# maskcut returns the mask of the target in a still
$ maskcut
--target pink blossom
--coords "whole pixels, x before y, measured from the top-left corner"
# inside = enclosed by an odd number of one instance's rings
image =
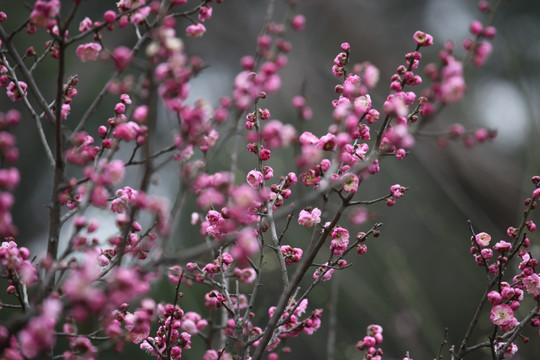
[[[99,53],[101,50],[101,45],[97,43],[86,43],[88,44],[83,44],[78,46],[76,52],[78,57],[84,62],[91,60],[96,60],[98,57]]]
[[[20,180],[20,176],[19,172],[17,168],[11,167],[13,168],[1,169],[0,170],[0,187],[2,187],[10,191],[13,191],[14,189],[18,184]]]
[[[493,305],[497,305],[501,304],[503,299],[500,293],[496,291],[492,291],[488,293],[487,297],[489,302]]]
[[[261,136],[264,142],[265,148],[272,149],[280,147],[285,147],[291,144],[295,140],[297,135],[295,129],[292,125],[288,124],[284,125],[281,121],[277,120],[271,120],[266,123],[261,132]]]
[[[70,348],[74,351],[67,351],[63,353],[63,359],[68,360],[78,360],[82,359],[91,360],[95,359],[97,357],[98,351],[97,347],[93,345],[91,341],[88,337],[82,336],[78,336],[74,337],[70,337],[69,340]]]
[[[90,30],[92,26],[92,20],[88,17],[86,17],[80,22],[79,27],[79,32],[84,32]]]
[[[426,33],[420,31],[416,31],[413,36],[413,40],[419,45],[424,47],[433,45],[433,37],[430,35]]]
[[[235,268],[234,271],[234,275],[238,278],[241,283],[251,283],[255,280],[257,275],[254,269],[250,268],[241,269],[239,268]]]
[[[125,169],[123,161],[118,159],[113,161],[109,162],[105,160],[100,161],[99,167],[101,170],[100,182],[105,185],[115,185],[119,183],[124,177]]]
[[[336,147],[336,138],[334,134],[328,133],[319,139],[316,145],[316,148],[320,150],[329,151],[333,151]]]
[[[114,11],[110,10],[109,10],[105,12],[103,17],[105,21],[106,22],[110,24],[113,23],[116,19],[116,14]]]
[[[235,245],[231,248],[230,253],[238,263],[243,264],[247,263],[247,258],[252,255],[259,251],[259,242],[256,236],[257,233],[256,230],[249,228],[245,228],[239,232],[236,241]]]
[[[331,234],[332,239],[331,243],[330,248],[333,251],[334,255],[342,255],[347,248],[349,241],[349,232],[345,229],[341,227],[336,227]]]
[[[27,95],[27,85],[24,81],[20,81],[19,80],[18,85],[22,91],[22,93],[20,92],[18,87],[17,86],[14,82],[10,82],[7,87],[7,94],[9,98],[13,101],[21,100],[21,99]]]
[[[259,156],[262,161],[266,161],[270,159],[271,155],[271,151],[268,149],[262,149],[260,152]]]
[[[523,284],[527,292],[535,296],[536,296],[540,295],[540,278],[537,273],[533,273],[525,278],[524,280],[523,278]]]
[[[136,123],[130,120],[129,122],[118,124],[115,128],[112,134],[115,138],[129,142],[129,141],[136,140],[137,136],[141,134],[141,126]]]
[[[206,30],[205,26],[201,23],[196,23],[198,24],[193,24],[188,26],[186,29],[186,34],[191,37],[197,38],[202,36],[206,31]]]
[[[108,192],[106,188],[100,185],[99,185],[93,188],[90,198],[90,200],[92,204],[98,207],[104,207],[107,205],[108,199]]]
[[[500,304],[495,306],[491,309],[490,318],[492,323],[498,326],[506,326],[516,321],[513,310],[512,311],[511,307],[505,304]]]
[[[482,247],[484,247],[488,246],[491,240],[491,236],[483,231],[475,236],[475,240],[478,245]]]
[[[358,190],[359,181],[358,177],[354,174],[350,173],[346,173],[346,174],[342,176],[341,180],[343,184],[343,190],[346,192],[350,193],[354,193]]]
[[[300,211],[298,219],[298,224],[304,226],[308,228],[313,226],[315,224],[319,224],[321,221],[321,212],[318,208],[314,208],[310,210],[308,210],[304,209]]]
[[[505,359],[514,356],[518,351],[518,346],[513,343],[511,343],[508,347],[503,356],[502,359]],[[504,347],[508,344],[504,342],[500,342],[495,345],[495,351],[498,352],[504,348]]]
[[[254,189],[256,189],[260,188],[263,183],[264,179],[263,174],[256,170],[250,170],[246,178],[246,180],[250,186]]]
[[[296,31],[302,31],[304,28],[306,20],[304,16],[300,14],[297,14],[292,18],[291,23],[292,28]]]
[[[62,310],[62,304],[58,299],[48,298],[43,301],[43,308],[41,314],[35,317],[31,318],[27,325],[19,334],[19,339],[21,347],[21,351],[24,356],[28,358],[33,358],[42,352],[49,349],[53,346],[55,339],[55,328],[56,322]]]
[[[132,59],[132,55],[130,49],[124,46],[120,46],[116,48],[112,52],[111,56],[116,67],[117,71],[122,72],[128,67]]]
[[[207,5],[204,6],[202,6],[199,10],[198,18],[200,21],[204,21],[212,17],[213,9],[211,6]]]
[[[142,24],[151,11],[151,8],[148,6],[144,6],[132,14],[131,18],[131,22],[134,24]]]
[[[390,186],[390,192],[394,198],[401,198],[404,194],[406,190],[406,188],[398,184],[397,184]]]
[[[205,294],[204,299],[205,297],[205,305],[208,309],[215,308],[220,308],[225,301],[226,301],[226,296],[214,290],[211,291]]]
[[[32,24],[38,27],[43,28],[52,27],[57,22],[53,19],[59,14],[61,4],[59,0],[52,0],[48,1],[42,0],[37,0],[32,11],[30,15],[30,20]]]
[[[191,335],[196,335],[205,328],[209,323],[201,317],[201,315],[195,312],[186,312],[182,318],[182,324],[181,328],[185,331]]]
[[[289,245],[285,245],[280,247],[280,249],[283,256],[285,260],[285,264],[287,265],[291,265],[293,263],[298,263],[301,259],[303,253],[302,249],[298,248],[293,248]]]
[[[474,35],[478,35],[482,34],[483,30],[483,26],[481,22],[477,20],[473,20],[475,21],[472,21],[469,27],[470,28],[470,32]]]
[[[493,47],[490,42],[482,42],[476,46],[474,51],[473,60],[473,64],[478,67],[483,66],[487,60],[487,59],[493,50]]]
[[[320,267],[315,271],[313,275],[313,279],[317,280],[320,276],[322,281],[326,281],[330,279],[331,279],[334,269],[332,268],[327,268],[328,263],[325,263],[324,265]]]
[[[508,242],[501,240],[494,245],[493,248],[496,252],[502,253],[507,252],[511,250],[512,244]]]
[[[133,113],[133,117],[134,121],[138,123],[145,123],[148,117],[148,106],[144,105],[139,105],[141,106],[136,107]]]
[[[358,207],[353,210],[349,216],[349,220],[352,224],[357,225],[361,225],[365,223],[368,219],[368,212],[367,208],[363,207]]]
[[[464,96],[466,89],[466,85],[463,76],[463,64],[452,56],[448,56],[446,60],[448,62],[441,71],[442,79],[440,87],[438,90],[438,95],[445,104],[455,103],[460,100]]]
[[[146,0],[121,0],[117,2],[117,6],[119,10],[123,11],[139,7],[145,4]]]

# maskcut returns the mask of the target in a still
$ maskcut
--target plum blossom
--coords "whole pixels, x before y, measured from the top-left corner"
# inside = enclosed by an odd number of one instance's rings
[[[27,95],[27,85],[25,82],[21,81],[18,82],[18,87],[13,81],[8,84],[7,89],[7,94],[9,98],[13,101],[21,100],[23,97]],[[19,86],[22,91],[22,94],[19,90]]]
[[[537,273],[533,273],[525,278],[524,280],[523,278],[523,284],[527,292],[535,296],[536,296],[540,295],[540,278]]]
[[[354,174],[350,173],[346,173],[342,178],[343,185],[343,189],[345,192],[354,193],[358,190],[359,181],[358,177]]]
[[[302,249],[298,248],[292,248],[292,247],[288,245],[283,245],[285,246],[281,246],[281,252],[285,260],[285,264],[287,265],[291,265],[293,263],[297,263],[299,262],[301,258],[303,253]]]
[[[413,40],[419,45],[425,47],[433,45],[433,37],[430,35],[421,31],[416,31],[413,36]]]
[[[344,228],[340,227],[336,227],[331,234],[332,239],[330,248],[333,252],[334,255],[342,255],[347,248],[349,241],[349,232]]]
[[[505,359],[514,356],[518,351],[518,346],[513,343],[512,342],[505,352],[503,357],[501,358]],[[498,352],[498,351],[503,349],[506,345],[506,343],[504,342],[500,342],[495,345],[495,351]]]
[[[330,279],[331,279],[334,269],[332,268],[327,268],[328,263],[325,263],[324,265],[316,269],[316,270],[313,275],[313,279],[317,280],[320,276],[322,281],[326,281]]]
[[[312,225],[317,224],[321,222],[321,212],[318,208],[314,208],[312,209],[304,209],[300,211],[298,220],[298,224],[299,224],[308,228],[314,226]]]
[[[264,179],[264,177],[262,173],[256,170],[250,170],[246,178],[246,180],[250,186],[254,189],[256,189],[260,188],[263,183]]]
[[[482,247],[484,247],[488,246],[491,240],[491,236],[483,231],[475,236],[475,240],[478,245]]]
[[[60,10],[61,5],[60,0],[52,0],[48,1],[42,0],[37,0],[34,6],[34,8],[30,15],[30,19],[31,23],[38,27],[42,28],[46,28],[51,27],[56,24],[55,18],[58,14]]]
[[[514,316],[514,312],[510,306],[505,304],[500,304],[493,307],[490,314],[490,319],[492,323],[498,326],[504,327],[508,326],[517,322],[516,318]]]
[[[24,329],[19,334],[19,339],[21,347],[21,351],[24,356],[28,358],[34,358],[43,351],[52,348],[55,340],[55,328],[56,322],[62,310],[62,304],[58,299],[48,298],[43,303],[43,307],[40,315],[32,318]]]
[[[191,37],[197,38],[202,36],[206,31],[206,27],[201,23],[196,23],[198,24],[193,24],[188,26],[186,29],[186,34]]]

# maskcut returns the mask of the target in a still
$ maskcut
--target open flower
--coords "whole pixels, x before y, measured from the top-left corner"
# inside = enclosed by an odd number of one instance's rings
[[[79,58],[84,62],[91,60],[96,60],[98,57],[100,50],[101,52],[102,46],[98,43],[87,43],[85,44],[79,45],[76,50],[76,53]]]

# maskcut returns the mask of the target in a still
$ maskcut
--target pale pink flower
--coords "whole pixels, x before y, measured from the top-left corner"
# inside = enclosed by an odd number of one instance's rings
[[[77,47],[76,52],[77,56],[84,62],[97,59],[99,55],[99,53],[102,49],[102,46],[98,43],[85,43],[87,44],[82,44]]]
[[[349,173],[344,174],[341,179],[343,184],[343,190],[346,192],[350,193],[354,193],[358,190],[359,181],[358,177],[355,174]]]
[[[413,36],[413,40],[419,45],[424,47],[433,45],[433,37],[430,35],[426,33],[417,30]]]
[[[333,151],[336,147],[336,136],[330,133],[327,133],[327,134],[321,137],[317,143],[316,146],[317,149],[327,151]]]
[[[7,87],[7,94],[9,98],[13,101],[21,100],[23,97],[27,95],[27,85],[24,81],[19,81],[18,84],[20,88],[22,91],[22,93],[20,92],[18,87],[17,86],[14,82],[10,82]]]
[[[305,16],[304,16],[300,14],[296,14],[291,20],[291,27],[296,31],[300,31],[304,29],[305,24],[306,20]]]
[[[48,1],[42,0],[37,0],[34,6],[34,8],[30,15],[30,19],[31,23],[40,28],[44,28],[52,26],[56,23],[54,19],[58,14],[60,10],[61,5],[59,0],[52,0]]]
[[[247,262],[247,258],[252,255],[259,251],[259,242],[257,238],[257,231],[251,228],[245,228],[239,232],[237,236],[235,245],[231,248],[230,253],[239,264],[244,264]]]
[[[515,316],[514,318],[514,313],[511,307],[505,304],[500,304],[495,306],[491,310],[490,319],[494,325],[501,326],[506,326],[511,324],[516,321]]]
[[[19,334],[19,339],[21,347],[21,351],[24,356],[28,358],[33,358],[43,351],[49,349],[53,346],[55,339],[55,327],[57,319],[62,310],[62,303],[57,299],[49,298],[43,301],[43,308],[41,314],[35,317],[31,318],[27,325]]]
[[[299,138],[299,142],[303,145],[314,145],[318,143],[319,139],[319,138],[312,133],[308,131],[306,131],[302,133]]]
[[[256,189],[260,188],[263,183],[264,179],[264,177],[262,173],[256,170],[250,170],[246,178],[247,183],[254,189]]]
[[[100,179],[101,182],[105,185],[114,185],[119,183],[124,178],[125,168],[123,161],[117,159],[110,162],[102,160],[99,165],[101,169],[102,173]]]
[[[365,223],[368,219],[368,212],[367,208],[363,207],[360,207],[353,210],[349,217],[349,220],[352,224],[357,225],[361,225]]]
[[[530,275],[524,279],[523,280],[523,284],[527,292],[535,296],[536,296],[540,295],[540,278],[537,273],[532,273],[534,274]]]
[[[129,121],[129,122],[118,124],[115,128],[112,134],[115,138],[129,142],[136,139],[138,135],[142,134],[142,129],[140,125],[133,121]]]
[[[308,228],[312,226],[321,222],[321,211],[317,208],[315,208],[310,211],[304,209],[300,211],[298,220],[298,224],[304,226]]]
[[[465,81],[464,81],[463,77],[459,76],[454,76],[447,79],[441,84],[440,89],[440,93],[441,99],[445,104],[449,104],[454,103],[462,99],[465,93],[466,87]]]
[[[333,251],[334,255],[342,255],[347,248],[349,241],[349,232],[344,228],[340,227],[336,227],[331,234],[332,239],[331,243],[330,248]]]
[[[145,4],[146,0],[121,0],[117,2],[117,5],[118,9],[123,11],[139,7]]]
[[[496,252],[503,253],[511,250],[512,245],[511,244],[511,243],[501,240],[494,245],[493,248]]]
[[[206,31],[206,30],[205,26],[201,23],[196,23],[198,24],[193,24],[188,26],[186,29],[186,34],[191,37],[197,38],[202,36]]]
[[[117,71],[121,72],[127,68],[130,63],[132,59],[132,55],[130,49],[124,46],[120,46],[116,48],[112,52],[111,56],[115,64]]]
[[[327,269],[327,264],[329,263],[325,263],[324,265],[316,269],[316,270],[313,275],[313,277],[316,281],[322,274],[321,280],[324,281],[330,280],[335,269],[331,268]]]
[[[514,356],[517,353],[518,349],[517,345],[516,345],[513,343],[512,342],[505,352],[503,358],[504,359]],[[506,346],[506,343],[504,342],[500,342],[495,345],[495,351],[497,352],[502,349]]]
[[[234,271],[234,275],[238,278],[240,282],[245,283],[251,283],[255,280],[257,275],[256,271],[252,268],[244,268],[246,269],[235,268]]]
[[[488,246],[491,240],[491,236],[483,231],[475,236],[475,240],[478,245],[482,247],[484,247]]]
[[[88,17],[86,17],[80,22],[79,27],[79,32],[84,32],[90,30],[92,26],[92,20]]]

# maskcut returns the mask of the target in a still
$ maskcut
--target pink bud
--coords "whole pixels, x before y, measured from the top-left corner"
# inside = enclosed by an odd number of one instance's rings
[[[483,26],[481,22],[477,20],[475,20],[471,22],[470,27],[470,32],[474,35],[478,35],[482,34],[483,30]]]
[[[294,30],[296,31],[300,31],[304,28],[306,20],[304,16],[300,14],[296,15],[295,15],[291,21],[291,25]]]
[[[496,35],[496,28],[492,26],[485,27],[483,35],[488,39],[493,39]]]
[[[114,22],[116,19],[116,14],[114,11],[110,10],[109,10],[105,12],[103,17],[105,21],[106,22],[110,24]]]

